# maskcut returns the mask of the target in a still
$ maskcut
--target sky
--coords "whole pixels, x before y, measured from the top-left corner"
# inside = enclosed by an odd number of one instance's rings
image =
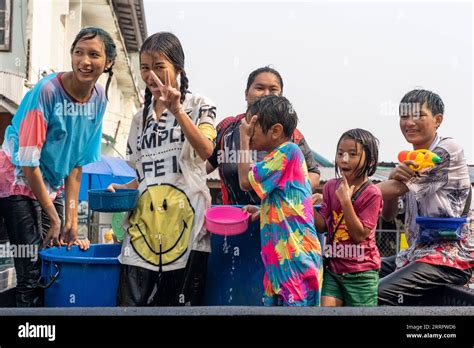
[[[398,104],[405,93],[415,88],[429,89],[439,94],[445,103],[445,118],[439,130],[440,135],[454,137],[463,146],[468,164],[474,164],[474,124],[472,118],[473,109],[474,7],[472,1],[423,1],[419,2],[395,1],[307,1],[303,2],[283,1],[178,1],[144,0],[146,21],[149,35],[159,31],[170,31],[177,35],[183,46],[186,58],[185,66],[190,90],[209,97],[217,106],[217,120],[242,113],[246,108],[244,93],[249,72],[260,67],[269,65],[281,72],[284,82],[284,94],[292,103],[299,117],[299,128],[313,150],[333,161],[338,139],[344,131],[353,128],[363,128],[373,133],[380,141],[379,161],[396,162],[398,151],[411,149],[399,130]]]

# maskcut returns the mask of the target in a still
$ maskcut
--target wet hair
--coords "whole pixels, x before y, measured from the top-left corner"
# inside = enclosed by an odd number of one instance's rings
[[[180,94],[181,92],[180,102],[183,103],[188,92],[188,79],[184,68],[185,62],[185,57],[183,49],[179,40],[175,35],[169,32],[159,32],[150,36],[145,40],[140,49],[140,57],[142,53],[147,53],[158,52],[163,54],[168,59],[175,69],[180,75]],[[145,123],[149,110],[151,104],[152,94],[148,87],[145,88],[145,102],[143,112],[143,128],[145,128]]]
[[[107,101],[108,99],[108,90],[113,74],[112,68],[115,62],[117,54],[116,50],[116,46],[113,40],[109,34],[104,30],[100,28],[96,27],[87,27],[82,29],[76,36],[71,46],[70,53],[72,54],[75,47],[78,42],[82,40],[89,40],[94,38],[98,36],[102,41],[104,45],[107,60],[112,60],[112,65],[103,71],[109,74],[106,85],[106,90],[105,90]]]
[[[254,82],[257,76],[262,73],[270,73],[276,76],[279,81],[281,92],[283,92],[283,81],[281,76],[279,72],[276,70],[268,66],[266,66],[257,69],[251,72],[248,78],[247,83],[247,88],[246,86],[245,94],[247,94],[250,88],[250,87]]]
[[[263,133],[266,134],[272,126],[279,123],[283,126],[284,135],[288,138],[290,138],[296,128],[298,121],[297,115],[288,99],[282,96],[268,95],[256,99],[247,109],[247,116],[258,115],[257,123],[261,126]]]
[[[365,161],[362,167],[358,169],[355,173],[358,177],[363,177],[364,175],[371,176],[374,174],[377,168],[378,158],[378,147],[379,141],[373,134],[368,131],[363,129],[358,128],[349,130],[342,134],[338,142],[336,150],[338,150],[340,144],[343,139],[351,139],[360,144],[362,149],[365,153]],[[339,175],[339,170],[337,164],[335,170],[337,178]],[[335,163],[337,163],[337,151],[336,153]],[[358,167],[360,163],[359,160]]]
[[[439,95],[431,91],[422,89],[415,89],[405,94],[402,99],[400,103],[399,110],[400,115],[404,114],[406,109],[405,105],[419,104],[419,111],[421,108],[426,102],[428,108],[434,116],[438,114],[444,114],[444,104],[442,100]]]

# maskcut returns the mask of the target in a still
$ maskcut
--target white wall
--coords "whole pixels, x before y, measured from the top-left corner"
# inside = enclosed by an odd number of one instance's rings
[[[66,32],[65,39],[65,43],[63,53],[63,60],[65,63],[65,69],[70,69],[71,65],[70,48],[77,34],[82,28],[82,2],[76,2],[70,1],[69,4],[68,14],[65,17],[65,28]]]
[[[69,16],[69,1],[41,1],[39,0],[31,2],[32,18],[31,45],[31,82],[35,83],[42,77],[40,72],[45,71],[49,74],[52,71],[62,71],[70,68],[70,62],[65,60],[66,41],[67,37],[66,32],[66,27],[61,20],[61,15]]]
[[[0,52],[0,70],[12,72],[21,75],[25,75],[26,60],[26,56],[25,52],[26,48],[26,39],[22,35],[25,31],[25,27],[27,12],[27,0],[16,0],[12,2],[12,14],[11,29],[11,52]],[[23,28],[21,27],[23,22]],[[22,11],[23,13],[23,19],[22,16]]]

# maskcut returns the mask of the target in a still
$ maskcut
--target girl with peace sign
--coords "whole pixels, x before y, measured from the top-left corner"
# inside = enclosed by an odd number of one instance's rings
[[[136,170],[138,178],[124,185],[115,184],[109,185],[109,190],[124,188],[138,188],[140,192],[139,203],[125,223],[128,232],[124,240],[120,260],[123,264],[119,292],[119,304],[123,306],[166,305],[200,305],[206,273],[208,255],[210,251],[210,237],[204,226],[204,215],[211,202],[210,194],[206,184],[206,160],[213,152],[216,133],[214,126],[215,116],[215,105],[207,98],[188,91],[188,80],[184,67],[184,53],[178,38],[170,32],[159,32],[146,39],[140,50],[140,64],[141,76],[146,85],[144,107],[134,116],[130,131],[127,151],[129,162]]]

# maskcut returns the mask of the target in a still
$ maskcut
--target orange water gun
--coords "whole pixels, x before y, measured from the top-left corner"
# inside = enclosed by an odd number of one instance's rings
[[[433,167],[441,162],[441,158],[437,155],[429,150],[423,149],[417,149],[419,150],[405,151],[401,151],[398,155],[398,159],[400,163],[402,163],[407,160],[415,162],[419,166],[415,167],[413,165],[409,165],[409,168],[415,171],[419,172],[427,168]]]

